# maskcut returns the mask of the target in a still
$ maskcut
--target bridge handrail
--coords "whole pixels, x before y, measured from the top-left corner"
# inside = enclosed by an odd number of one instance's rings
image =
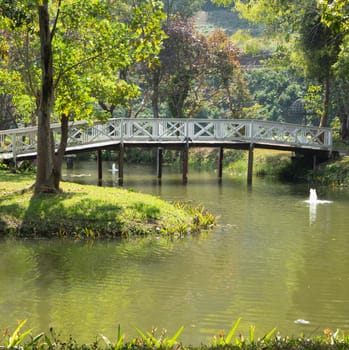
[[[169,141],[175,142],[222,141],[230,141],[256,143],[265,143],[277,145],[288,145],[296,147],[304,147],[331,150],[332,146],[332,128],[324,128],[286,123],[249,119],[191,119],[169,118],[160,119],[142,118],[131,119],[113,118],[104,123],[98,122],[91,125],[86,121],[69,122],[68,147],[91,144],[109,141],[150,141],[164,142]],[[26,127],[16,129],[0,130],[0,155],[7,153],[15,157],[19,155],[36,152],[37,142],[37,127]],[[57,147],[60,140],[60,124],[52,124],[51,127]]]

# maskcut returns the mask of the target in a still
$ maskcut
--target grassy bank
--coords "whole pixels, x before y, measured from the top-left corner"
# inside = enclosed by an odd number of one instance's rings
[[[271,150],[256,149],[254,153],[254,158],[253,171],[255,176],[271,176],[276,178],[280,180],[294,180],[300,176],[302,169],[296,170],[292,164],[291,160],[292,152],[275,151]],[[248,156],[247,152],[244,152],[243,156],[239,161],[233,162],[229,164],[228,169],[233,174],[241,176],[246,176],[247,172],[248,162]]]
[[[62,183],[63,193],[56,195],[44,194],[33,197],[32,190],[27,190],[34,181],[34,175],[16,174],[5,171],[0,171],[0,234],[9,236],[38,237],[67,236],[80,239],[89,238],[107,238],[154,234],[181,236],[202,229],[210,227],[214,222],[214,217],[202,208],[170,203],[153,196],[137,193],[123,189],[82,185],[71,183]]]
[[[281,181],[294,182],[308,182],[315,183],[322,186],[349,186],[349,157],[343,157],[339,159],[320,164],[317,169],[314,177],[312,166],[309,162],[306,164],[302,158],[292,159],[292,153],[288,152],[264,150],[256,150],[254,157],[254,167],[253,171],[255,176],[269,176]],[[246,176],[247,172],[247,154],[244,154],[243,158],[229,164],[228,169],[233,175]]]

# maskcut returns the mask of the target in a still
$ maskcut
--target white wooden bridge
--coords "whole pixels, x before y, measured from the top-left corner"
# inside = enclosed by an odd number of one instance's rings
[[[225,119],[216,120],[200,119],[140,119],[111,119],[104,123],[96,123],[92,125],[84,121],[70,122],[69,127],[69,133],[66,153],[73,153],[111,148],[121,148],[134,146],[145,147],[175,147],[180,148],[203,147],[235,148],[239,149],[268,148],[294,151],[299,153],[330,154],[332,150],[332,132],[330,128],[323,128],[301,125],[263,121],[259,120]],[[0,130],[0,158],[10,160],[32,159],[36,157],[37,141],[37,127],[27,127],[7,130]],[[53,124],[51,128],[57,148],[58,147],[61,135],[60,124]]]
[[[104,123],[97,123],[90,125],[84,121],[72,122],[69,127],[69,131],[67,151],[91,150],[120,143],[147,144],[155,144],[159,146],[169,144],[181,144],[189,142],[189,145],[213,145],[244,144],[252,144],[267,148],[286,149],[303,149],[332,151],[332,132],[330,128],[323,128],[292,124],[270,122],[257,120],[242,120],[238,119],[230,120],[184,119],[111,119]],[[37,127],[32,127],[4,130],[0,130],[0,158],[7,159],[36,157],[37,141]],[[55,123],[51,127],[57,147],[60,141],[60,125]]]

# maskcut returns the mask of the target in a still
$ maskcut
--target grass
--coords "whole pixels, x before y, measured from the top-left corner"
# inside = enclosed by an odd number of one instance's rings
[[[61,183],[63,192],[57,195],[43,194],[36,196],[28,189],[34,182],[34,175],[14,174],[7,171],[0,171],[0,234],[12,236],[35,237],[49,237],[56,236],[83,239],[126,237],[134,235],[147,235],[151,234],[180,236],[212,226],[215,220],[212,214],[199,207],[195,208],[189,206],[166,202],[160,198],[123,189],[98,187],[65,182]]]

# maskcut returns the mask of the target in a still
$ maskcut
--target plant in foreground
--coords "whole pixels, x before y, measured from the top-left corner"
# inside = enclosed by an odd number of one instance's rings
[[[214,335],[212,343],[213,347],[220,347],[230,345],[234,345],[240,348],[247,344],[255,344],[256,339],[255,338],[255,326],[250,325],[249,330],[249,342],[247,342],[245,338],[241,335],[234,340],[233,338],[242,318],[239,318],[233,325],[231,329],[226,337],[224,337],[224,333],[223,331],[218,334],[218,337]],[[258,342],[265,341],[265,342],[270,341],[275,332],[276,332],[276,328],[274,328],[260,339],[258,339]]]
[[[105,336],[101,334],[101,336],[103,340],[109,348],[115,350],[119,350],[123,348],[125,339],[125,336],[121,334],[121,327],[119,323],[118,328],[118,330],[116,342],[114,343],[113,343]]]
[[[33,348],[37,344],[44,334],[45,333],[41,333],[34,337],[31,336],[31,329],[28,330],[21,333],[21,330],[25,324],[26,324],[27,320],[22,320],[24,321],[20,321],[15,331],[11,335],[7,328],[2,336],[0,344],[0,349],[24,349],[24,350]],[[24,340],[28,336],[32,339],[28,342],[24,342]]]
[[[106,336],[100,335],[107,347],[100,346],[97,339],[92,345],[79,344],[71,337],[66,341],[61,341],[51,328],[48,335],[41,333],[34,337],[31,334],[31,330],[21,332],[26,320],[19,322],[16,330],[11,334],[7,327],[0,338],[0,350],[112,350],[172,350],[176,349],[189,350],[210,350],[217,349],[236,350],[240,349],[251,350],[263,349],[264,350],[291,350],[295,349],[300,350],[338,350],[349,350],[349,336],[339,331],[334,332],[328,328],[324,330],[323,335],[310,338],[302,336],[297,338],[283,337],[279,335],[274,336],[276,329],[273,329],[261,338],[256,339],[254,326],[249,326],[249,337],[245,338],[240,334],[235,337],[236,332],[241,320],[240,317],[233,325],[226,338],[223,331],[213,338],[212,342],[209,346],[202,345],[198,347],[184,346],[177,341],[184,328],[182,325],[172,337],[167,336],[166,330],[162,331],[159,337],[155,336],[156,328],[149,332],[143,333],[140,329],[135,328],[141,338],[135,338],[129,341],[126,341],[119,324],[115,343],[111,342]]]
[[[159,338],[155,338],[156,329],[154,329],[150,332],[147,332],[145,335],[139,328],[135,327],[136,331],[140,334],[141,338],[147,346],[151,348],[162,349],[171,349],[176,343],[177,345],[177,340],[184,328],[185,327],[181,326],[174,335],[170,338],[166,336],[166,330],[163,330]]]

